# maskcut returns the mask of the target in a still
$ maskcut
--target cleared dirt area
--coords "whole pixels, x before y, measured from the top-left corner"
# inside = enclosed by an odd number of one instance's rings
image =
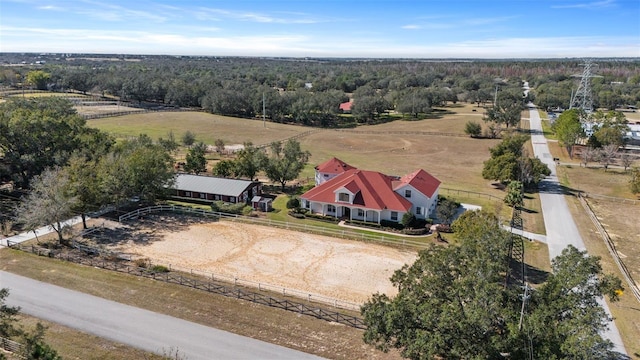
[[[417,253],[380,245],[340,239],[262,226],[225,221],[213,222],[191,222],[180,224],[185,219],[180,217],[155,216],[138,224],[130,237],[124,239],[111,246],[120,251],[148,258],[155,264],[170,265],[174,268],[191,269],[232,278],[244,279],[257,283],[268,284],[354,303],[363,303],[375,292],[395,294],[396,290],[389,280],[394,271],[416,259]]]

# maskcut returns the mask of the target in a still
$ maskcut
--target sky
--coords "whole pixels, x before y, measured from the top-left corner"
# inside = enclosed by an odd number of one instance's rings
[[[350,0],[183,0],[0,0],[0,52],[135,54],[228,56],[261,56],[367,58],[531,58],[640,57],[640,0]]]

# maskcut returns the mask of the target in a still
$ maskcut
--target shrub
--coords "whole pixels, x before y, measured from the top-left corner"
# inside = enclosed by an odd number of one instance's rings
[[[247,205],[242,208],[242,215],[247,216],[251,216],[253,212],[253,208],[250,206]]]
[[[241,215],[244,209],[247,205],[244,203],[226,203],[222,201],[215,201],[211,203],[211,207],[212,211],[219,212],[234,214]]]
[[[428,229],[424,227],[420,228],[407,228],[402,231],[404,234],[409,235],[423,235],[427,233],[428,231]]]
[[[144,258],[139,258],[141,259],[136,259],[134,262],[135,265],[140,268],[147,268],[148,264],[148,259]]]
[[[303,214],[298,212],[292,211],[291,210],[288,214],[293,217],[299,219],[304,219],[306,216]]]
[[[402,230],[404,226],[401,224],[393,221],[387,220],[381,220],[380,223],[381,226],[398,230]]]
[[[286,208],[289,209],[299,208],[300,206],[300,200],[296,197],[290,197],[287,202],[286,204]]]
[[[482,129],[481,125],[479,123],[471,121],[468,121],[465,125],[465,133],[471,136],[472,137],[478,137],[481,135]]]
[[[166,273],[170,271],[168,267],[161,265],[154,265],[149,269],[151,272],[160,273]]]
[[[406,228],[411,228],[415,227],[416,218],[414,214],[413,213],[409,211],[404,214],[401,220],[401,224]]]

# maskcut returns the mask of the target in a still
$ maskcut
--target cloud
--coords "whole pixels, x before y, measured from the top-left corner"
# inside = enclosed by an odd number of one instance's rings
[[[291,12],[279,12],[280,15],[289,15],[288,17],[276,16],[265,14],[250,12],[233,11],[216,8],[207,8],[201,7],[195,13],[196,17],[201,20],[212,20],[217,21],[224,18],[245,21],[261,23],[294,24],[312,24],[329,21],[329,19],[318,19],[310,17],[308,14]]]
[[[66,10],[61,7],[52,5],[47,5],[45,6],[38,6],[37,9],[40,10],[57,11],[62,11]]]
[[[480,27],[493,24],[506,22],[518,18],[515,16],[505,16],[501,17],[475,18],[453,20],[436,22],[434,21],[427,21],[416,24],[410,24],[402,26],[403,29],[412,30],[426,29],[431,30],[458,29],[472,27]],[[435,16],[431,17],[424,17],[420,19],[431,20],[442,19],[444,16]]]
[[[560,9],[599,9],[616,6],[616,0],[603,0],[601,1],[590,2],[584,3],[573,4],[561,5],[552,5],[551,8]]]
[[[92,18],[113,22],[117,22],[129,20],[139,21],[142,19],[157,22],[163,22],[167,20],[167,16],[162,16],[155,12],[137,10],[133,10],[129,8],[104,2],[89,0],[81,0],[82,3],[86,5],[82,7],[79,5],[75,11],[78,14],[88,16]]]
[[[0,25],[0,31],[3,35],[2,52],[76,52],[187,55],[270,56],[284,56],[303,57],[308,56],[331,57],[410,58],[553,58],[576,57],[640,57],[640,41],[635,37],[577,37],[499,38],[469,41],[435,43],[433,39],[427,40],[423,43],[403,44],[395,39],[363,35],[355,36],[347,42],[320,35],[310,36],[294,34],[267,34],[252,36],[227,36],[197,32],[184,33],[115,30],[67,29],[56,29],[32,27],[11,27]]]

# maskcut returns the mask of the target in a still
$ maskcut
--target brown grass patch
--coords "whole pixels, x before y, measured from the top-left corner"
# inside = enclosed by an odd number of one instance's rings
[[[342,325],[338,325],[310,317],[271,308],[175,285],[115,272],[107,271],[37,256],[10,249],[0,249],[0,269],[126,304],[173,316],[212,327],[332,359],[401,359],[396,351],[386,354],[378,351],[362,342],[362,331]]]

